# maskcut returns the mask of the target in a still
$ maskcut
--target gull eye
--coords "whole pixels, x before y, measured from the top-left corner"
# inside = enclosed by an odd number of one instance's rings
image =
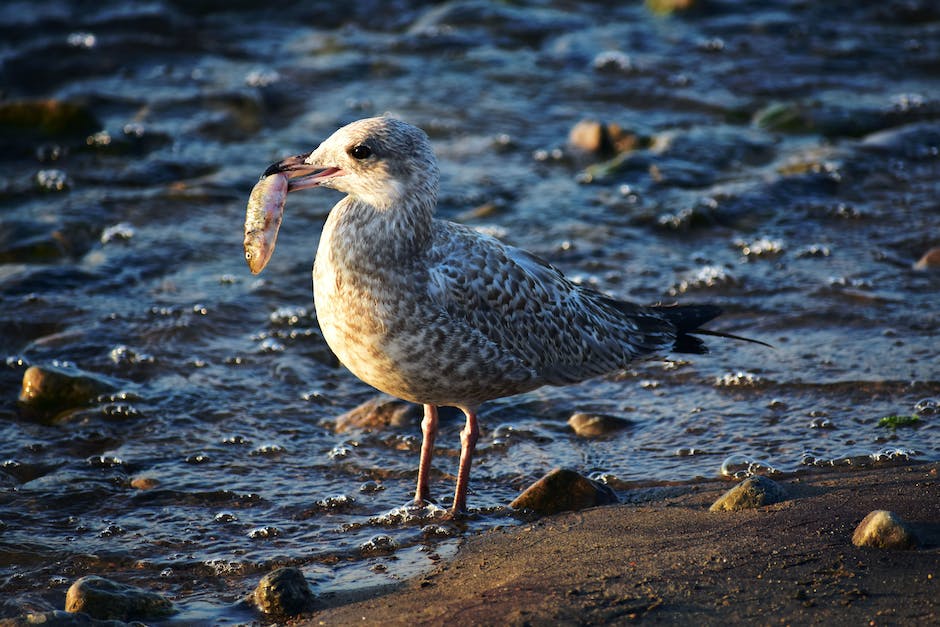
[[[354,158],[358,160],[363,160],[369,158],[373,154],[371,149],[368,146],[360,144],[353,147],[349,150],[349,154]]]

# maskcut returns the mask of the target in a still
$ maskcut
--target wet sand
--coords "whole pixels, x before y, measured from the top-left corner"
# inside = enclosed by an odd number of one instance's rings
[[[497,529],[468,540],[453,561],[386,594],[376,592],[351,603],[337,597],[323,599],[324,604],[342,604],[317,612],[305,625],[380,624],[498,624],[519,625],[628,623],[635,621],[676,624],[938,624],[940,612],[940,463],[807,475],[781,480],[791,498],[776,505],[740,512],[709,513],[706,509],[729,485],[720,481],[667,487],[632,495],[639,502],[558,515],[518,527]],[[919,548],[903,551],[854,547],[851,534],[863,517],[875,508],[892,510],[909,523],[920,539]]]

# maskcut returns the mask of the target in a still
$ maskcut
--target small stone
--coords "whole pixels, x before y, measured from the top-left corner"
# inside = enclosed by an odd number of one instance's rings
[[[605,436],[617,431],[630,427],[633,424],[628,420],[618,417],[609,415],[585,413],[578,412],[569,417],[568,424],[579,437],[594,438]]]
[[[885,510],[876,510],[871,512],[862,520],[853,533],[852,542],[855,546],[861,547],[866,546],[887,549],[909,549],[917,546],[917,538],[902,519],[893,512]]]
[[[123,620],[136,619],[157,619],[169,616],[177,612],[170,600],[157,593],[106,579],[98,576],[90,575],[76,580],[69,589],[66,596],[65,608],[66,612],[83,612],[95,618]]]
[[[135,477],[131,480],[130,485],[133,488],[140,490],[149,490],[154,488],[159,484],[159,480],[151,477],[142,476],[140,477]]]
[[[914,268],[920,270],[926,270],[930,269],[933,270],[940,268],[940,247],[935,247],[930,249],[914,264]]]
[[[611,143],[607,125],[596,120],[586,120],[579,121],[570,131],[568,141],[574,147],[587,152],[609,152],[611,149]]]
[[[299,569],[292,567],[281,567],[267,574],[261,579],[253,594],[254,603],[261,612],[270,615],[283,617],[292,616],[311,611],[315,604],[315,598],[307,583],[303,574]]]
[[[610,124],[590,119],[586,119],[578,122],[569,132],[568,142],[572,147],[587,153],[606,154],[623,153],[637,148],[641,140],[634,134],[626,131],[616,124]]]
[[[708,511],[736,511],[755,508],[780,502],[787,498],[786,490],[778,483],[761,475],[754,475],[744,480],[726,492],[711,505]]]
[[[100,395],[114,389],[103,380],[83,373],[75,369],[68,369],[50,366],[32,366],[24,373],[19,399],[20,405],[24,412],[42,419],[49,419],[67,410],[89,405]]]
[[[564,511],[575,511],[597,506],[618,503],[619,499],[610,487],[587,478],[572,470],[559,468],[553,470],[534,483],[509,504],[511,508],[529,510],[541,515],[548,515]]]

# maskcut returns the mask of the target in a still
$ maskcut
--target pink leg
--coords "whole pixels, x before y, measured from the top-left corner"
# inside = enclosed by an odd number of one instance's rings
[[[438,414],[437,407],[432,405],[424,405],[424,415],[421,426],[423,436],[419,466],[417,486],[415,496],[415,504],[423,505],[430,499],[429,480],[429,475],[435,439],[438,431]]]
[[[472,458],[479,435],[479,430],[475,410],[471,409],[464,409],[466,416],[466,424],[460,435],[462,447],[454,500],[451,514],[457,514],[465,510]]]

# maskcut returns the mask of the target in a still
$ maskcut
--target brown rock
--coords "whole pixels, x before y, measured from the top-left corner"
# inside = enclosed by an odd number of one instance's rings
[[[635,134],[624,131],[618,124],[610,124],[590,119],[580,120],[570,131],[568,141],[571,146],[579,150],[590,153],[607,154],[626,152],[637,147],[639,140]]]
[[[887,549],[908,549],[916,547],[918,543],[916,537],[901,518],[891,511],[883,510],[875,510],[866,515],[854,531],[851,542],[856,546],[863,547],[863,546]]]
[[[149,477],[142,476],[140,477],[135,477],[131,480],[130,485],[133,488],[140,490],[149,490],[154,488],[159,484],[159,480]]]
[[[608,129],[606,124],[596,120],[585,119],[580,121],[570,130],[568,140],[571,145],[576,148],[588,152],[608,152],[612,149],[612,145]]]
[[[786,491],[779,483],[760,475],[756,475],[747,478],[725,493],[710,506],[709,511],[736,511],[764,506],[783,501],[788,497]]]
[[[334,426],[334,432],[343,433],[352,430],[364,430],[379,431],[391,427],[396,428],[416,426],[420,424],[423,414],[423,407],[417,404],[406,402],[388,395],[381,395],[363,403],[349,411],[337,417]],[[440,419],[448,420],[462,416],[462,412],[455,408],[441,406],[438,410]]]
[[[376,431],[385,429],[389,427],[401,427],[419,423],[423,414],[422,406],[396,399],[389,396],[379,396],[363,403],[349,411],[337,417],[334,428],[337,433],[343,433],[353,429],[370,430]]]
[[[615,493],[607,486],[584,477],[572,470],[559,468],[553,470],[534,483],[509,504],[512,509],[527,509],[543,516],[565,511],[575,511],[587,508],[620,502]]]
[[[19,400],[22,409],[28,414],[45,419],[52,418],[66,410],[87,406],[102,394],[110,391],[114,388],[101,379],[82,373],[77,370],[46,366],[32,366],[24,373]]]
[[[579,412],[574,414],[569,418],[568,424],[579,437],[594,438],[605,436],[633,425],[630,421],[619,417],[609,415],[599,414],[583,413]]]
[[[926,270],[930,269],[933,270],[940,268],[940,247],[935,247],[930,249],[914,264],[914,268],[920,270]]]
[[[83,577],[75,581],[67,592],[65,607],[66,612],[83,612],[95,618],[123,620],[136,619],[157,619],[169,616],[177,612],[171,602],[160,594],[106,579],[102,577],[92,575]]]
[[[287,617],[311,611],[315,604],[315,598],[307,583],[303,574],[299,569],[292,567],[281,567],[267,574],[260,581],[253,594],[253,599],[255,604],[261,612],[274,616]]]
[[[697,0],[646,0],[645,5],[650,11],[657,14],[666,15],[678,11],[686,11],[695,6]]]
[[[0,129],[4,129],[8,132],[34,132],[46,136],[58,136],[62,135],[83,137],[100,129],[101,125],[87,107],[79,103],[48,99],[39,99],[35,100],[19,100],[0,102]]]

